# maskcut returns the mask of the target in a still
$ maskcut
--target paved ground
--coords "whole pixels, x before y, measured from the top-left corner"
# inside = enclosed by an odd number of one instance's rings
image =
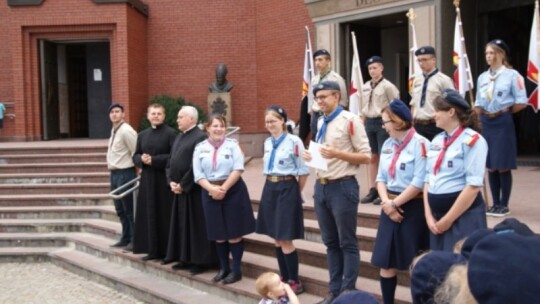
[[[88,280],[50,263],[0,263],[0,303],[25,303],[29,304],[34,303],[46,304],[69,303],[73,304],[86,303],[116,303],[114,304],[142,303],[135,298],[118,292],[108,287]]]

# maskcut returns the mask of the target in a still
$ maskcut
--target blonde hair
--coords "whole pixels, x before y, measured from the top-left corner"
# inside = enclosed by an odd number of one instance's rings
[[[439,304],[477,304],[478,302],[474,298],[470,291],[468,284],[467,270],[468,270],[467,265],[458,264],[451,267],[445,279],[435,292],[434,297],[434,303]]]
[[[287,131],[287,127],[286,124],[287,122],[284,117],[275,110],[270,108],[265,111],[265,116],[269,114],[276,118],[280,120],[283,120],[282,127],[285,132]]]
[[[274,276],[280,276],[273,272],[265,272],[258,277],[255,282],[255,287],[257,291],[261,296],[266,297],[269,291],[269,287],[268,286],[270,282]]]
[[[512,68],[508,60],[508,54],[505,53],[507,52],[496,44],[494,43],[489,42],[491,43],[487,43],[486,48],[489,47],[491,47],[495,52],[498,56],[500,56],[502,64],[506,67],[508,68]]]

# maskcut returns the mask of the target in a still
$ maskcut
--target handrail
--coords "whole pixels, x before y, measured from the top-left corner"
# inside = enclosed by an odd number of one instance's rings
[[[140,182],[139,184],[140,176],[139,176],[134,179],[128,182],[112,191],[108,194],[110,198],[117,200],[117,199],[121,199],[127,195],[130,194],[139,188]],[[132,184],[136,185],[127,190],[119,194],[114,194],[117,192],[126,188]]]
[[[229,127],[226,129],[231,129],[231,131],[228,131],[225,136],[227,137],[235,133],[239,132],[240,128],[241,127],[235,126],[237,127]]]

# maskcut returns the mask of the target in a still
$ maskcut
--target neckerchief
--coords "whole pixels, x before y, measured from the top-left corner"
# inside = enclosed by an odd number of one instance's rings
[[[488,87],[487,92],[488,101],[491,101],[493,96],[494,87],[494,83],[497,77],[502,74],[502,73],[506,68],[503,64],[496,72],[490,70],[490,74],[489,76],[490,82]]]
[[[371,104],[373,92],[377,85],[379,85],[384,79],[384,77],[380,77],[382,78],[375,82],[371,81],[370,83],[371,87],[370,95],[369,96],[368,105],[370,105]]]
[[[273,147],[271,153],[268,165],[268,172],[270,173],[273,168],[275,159],[275,156],[277,149],[282,142],[283,142],[286,137],[287,133],[286,132],[282,132],[284,133],[277,138],[278,139],[271,138],[272,143]]]
[[[461,134],[464,130],[464,126],[460,126],[458,130],[451,136],[449,140],[448,141],[446,136],[445,135],[443,147],[436,161],[434,169],[434,174],[435,176],[438,172],[441,166],[445,153],[447,149]]]
[[[323,123],[318,133],[317,134],[317,142],[321,144],[324,140],[326,130],[328,123],[329,123],[340,114],[343,109],[340,105],[338,105],[335,111],[329,116],[323,116]]]
[[[420,102],[420,107],[423,107],[425,103],[426,93],[429,79],[437,73],[438,73],[439,70],[436,67],[435,70],[429,74],[424,76],[425,77],[422,88],[422,92]]]
[[[416,132],[414,128],[411,128],[400,145],[394,144],[395,153],[394,154],[391,164],[389,168],[389,172],[392,179],[396,178],[395,177],[395,166],[401,152],[408,144]]]
[[[221,141],[217,142],[212,141],[209,137],[207,140],[214,148],[213,156],[212,161],[212,170],[215,171],[217,166],[217,155],[218,149],[222,146],[226,139],[226,137],[224,137]]]
[[[319,83],[321,83],[326,76],[331,72],[331,69],[328,69],[327,71],[321,74],[320,73]]]

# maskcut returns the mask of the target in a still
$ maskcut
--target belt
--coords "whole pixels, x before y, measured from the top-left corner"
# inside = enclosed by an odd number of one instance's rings
[[[215,181],[209,181],[210,183],[211,184],[220,186],[223,185],[226,180],[217,180]]]
[[[423,199],[423,193],[421,193],[419,194],[411,199],[411,200],[418,199]],[[399,194],[397,195],[389,193],[388,194],[388,198],[392,200],[396,198]]]
[[[495,112],[488,112],[483,110],[482,113],[482,115],[488,118],[495,118],[505,113],[510,111],[510,108],[506,108]]]
[[[435,124],[435,120],[433,119],[414,119],[414,124],[424,125]]]
[[[285,176],[268,176],[266,177],[267,181],[273,182],[274,183],[283,181],[287,181],[291,180],[296,179],[295,176],[289,175]]]
[[[353,179],[356,177],[354,176],[346,176],[344,177],[343,177],[336,179],[318,178],[317,181],[322,185],[330,184],[346,180]]]

